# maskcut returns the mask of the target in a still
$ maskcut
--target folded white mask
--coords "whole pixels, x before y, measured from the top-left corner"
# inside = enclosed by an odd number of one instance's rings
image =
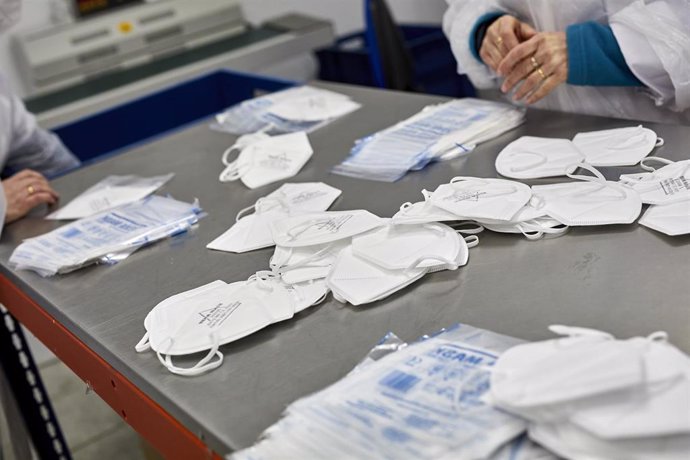
[[[271,228],[274,241],[277,245],[285,247],[298,247],[320,245],[348,238],[366,232],[383,224],[382,219],[365,210],[354,210],[350,211],[342,211],[305,214],[284,219],[271,223]]]
[[[589,165],[583,164],[577,166],[593,173],[595,177],[570,174],[567,176],[581,181],[548,185],[532,186],[534,197],[531,204],[538,209],[542,209],[551,217],[568,226],[578,226],[620,224],[630,224],[640,215],[642,205],[639,195],[634,191],[615,182],[606,181],[601,173]]]
[[[291,248],[287,247],[277,246],[273,255],[270,261],[271,270],[281,275],[283,281],[288,284],[292,284],[325,278],[328,274],[340,251],[351,244],[351,239],[347,238],[339,241],[313,246],[297,247]]]
[[[360,305],[382,299],[402,289],[423,277],[427,270],[422,268],[413,268],[406,270],[387,270],[354,255],[350,246],[341,252],[327,278],[327,283],[337,300],[355,305]]]
[[[686,435],[641,438],[613,441],[601,439],[580,428],[573,424],[566,422],[551,424],[530,424],[528,431],[529,437],[538,443],[564,458],[574,459],[599,460],[612,459],[619,460],[685,460],[690,450],[690,436]]]
[[[439,186],[430,198],[430,202],[435,206],[457,215],[458,219],[493,219],[505,221],[511,220],[530,200],[532,193],[527,185],[517,182],[500,179],[487,179],[467,177],[455,177],[450,183]]]
[[[270,228],[270,223],[298,213],[325,211],[341,193],[340,190],[320,182],[314,183],[287,183],[265,197],[260,199],[252,206],[241,210],[236,217],[236,222],[231,228],[207,245],[208,249],[239,253],[272,246],[274,243]],[[250,215],[244,215],[251,210],[256,211]]]
[[[171,372],[180,375],[193,376],[216,368],[222,364],[223,356],[218,350],[221,345],[246,336],[272,323],[273,319],[261,300],[255,296],[253,290],[247,290],[245,281],[228,285],[224,283],[211,288],[203,288],[169,298],[156,306],[147,317],[146,323],[147,333],[137,346],[137,351],[143,351],[149,348],[156,352],[161,363]],[[170,357],[195,353],[210,349],[208,354],[196,364],[188,368],[181,368],[174,365]]]
[[[251,143],[243,148],[235,161],[226,163],[226,168],[221,174],[220,179],[223,183],[240,179],[248,187],[252,189],[295,176],[312,156],[313,150],[306,133],[301,132],[276,136]],[[227,162],[227,150],[223,157]],[[237,148],[233,146],[228,150]]]
[[[360,108],[361,106],[347,97],[339,94],[323,92],[314,92],[303,97],[280,102],[270,107],[268,111],[271,114],[286,120],[297,122],[315,122],[329,120],[343,116]]]
[[[238,282],[228,285],[220,281],[174,296],[158,304],[145,318],[146,333],[135,348],[139,353],[150,348],[157,353],[160,362],[171,372],[179,375],[190,376],[198,375],[216,368],[222,364],[224,355],[218,350],[220,346],[242,338],[273,323],[290,319],[297,312],[323,301],[328,291],[324,281],[287,286],[270,272],[260,272],[243,282]],[[201,352],[209,349],[208,354],[195,365],[187,368],[177,367],[171,357]]]
[[[594,166],[629,166],[637,164],[644,158],[657,146],[663,145],[663,139],[657,137],[656,132],[641,126],[579,133],[573,138],[573,142],[576,146],[585,156],[585,162]]]
[[[444,261],[451,260],[457,261],[459,266],[466,265],[469,255],[468,246],[463,237],[451,227],[437,223],[428,224],[396,226],[390,225],[364,235],[352,238],[352,251],[355,256],[368,261],[388,270],[398,270],[410,267],[429,268],[447,265]]]
[[[643,203],[657,205],[668,204],[690,200],[690,160],[675,162],[661,158],[648,157],[641,164],[643,168],[652,171],[647,173],[620,175],[621,182],[635,190],[640,196]],[[665,164],[662,168],[655,170],[647,165],[653,162],[657,162]]]
[[[690,200],[663,205],[654,205],[650,206],[640,219],[639,224],[671,236],[690,234]]]
[[[524,136],[507,145],[499,154],[495,163],[497,172],[503,176],[518,179],[532,179],[566,175],[568,167],[574,164],[578,164],[584,161],[584,156],[576,146],[568,139],[556,139]]]
[[[413,203],[408,202],[403,204],[398,212],[392,217],[391,222],[396,225],[405,225],[409,224],[413,225],[436,222],[458,221],[458,217],[454,214],[433,205],[430,201],[432,193],[426,190],[421,190],[425,201]]]
[[[616,340],[611,336],[600,331],[562,326],[551,326],[554,332],[572,335],[569,337],[520,345],[504,353],[494,367],[491,382],[491,396],[497,406],[536,422],[548,422],[566,419],[576,413],[579,407],[586,408],[604,404],[605,399],[591,399],[620,392],[671,381],[684,375],[687,367],[687,358],[675,349],[659,339],[665,339],[665,333],[656,333],[647,338],[634,338],[627,340]]]

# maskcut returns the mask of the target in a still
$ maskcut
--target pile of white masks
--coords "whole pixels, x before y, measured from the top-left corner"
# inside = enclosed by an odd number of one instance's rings
[[[313,155],[313,149],[305,132],[295,132],[295,133],[273,136],[259,133],[242,136],[222,154],[222,161],[225,167],[218,178],[222,182],[231,182],[239,180],[248,188],[253,189],[290,178],[297,174]],[[230,161],[230,155],[238,151],[237,159]]]
[[[301,86],[280,91],[245,101],[228,109],[217,116],[212,128],[218,130],[238,135],[260,132],[271,134],[281,134],[302,131],[310,132],[358,109],[362,106],[353,101],[347,96],[328,90],[306,86]]]
[[[676,162],[656,157],[651,157],[644,159],[641,165],[647,172],[643,173],[620,175],[620,182],[638,193],[643,203],[651,205],[640,219],[640,224],[671,236],[690,234],[690,160]],[[653,162],[662,163],[663,167],[656,169],[648,165]]]
[[[398,180],[411,170],[420,170],[433,161],[447,160],[467,154],[478,144],[494,138],[522,124],[524,120],[524,111],[505,104],[481,100],[467,98],[427,107],[417,114],[391,127],[365,138],[358,140],[346,159],[333,169],[334,173],[352,177],[391,182]]]
[[[561,456],[574,459],[686,459],[690,453],[690,358],[668,343],[666,333],[658,332],[646,337],[617,340],[610,334],[595,330],[552,325],[551,331],[566,337],[516,346],[503,353],[492,369],[490,400],[495,406],[530,421],[528,432],[531,439]]]
[[[324,281],[316,281],[287,285],[271,272],[259,272],[245,281],[228,284],[218,281],[170,297],[157,305],[149,312],[144,321],[146,333],[135,348],[137,352],[154,351],[162,365],[172,373],[184,376],[195,376],[219,367],[223,361],[223,356],[218,347],[249,335],[271,324],[292,318],[295,314],[323,301],[328,292]],[[173,363],[173,357],[192,354],[209,350],[207,354],[193,365],[182,367]]]
[[[227,231],[206,246],[210,249],[238,253],[242,253],[254,250],[274,246],[274,242],[270,226],[271,222],[302,214],[326,211],[340,195],[340,190],[320,182],[314,183],[286,183],[270,194],[260,199],[253,205],[240,211],[237,215],[235,224]],[[253,210],[252,214],[246,214]]]
[[[467,325],[459,325],[443,333],[408,345],[390,333],[352,372],[330,387],[293,403],[286,409],[283,418],[263,433],[255,446],[231,455],[232,460],[265,460],[279,458],[301,459],[322,458],[347,459],[374,458],[422,460],[426,459],[555,460],[554,456],[519,435],[527,428],[523,419],[494,408],[483,400],[489,390],[491,368],[503,352],[522,341]]]
[[[67,220],[78,219],[91,216],[120,206],[138,201],[152,194],[174,177],[174,173],[146,178],[133,175],[127,175],[123,176],[113,175],[107,177],[83,192],[58,210],[48,215],[45,219],[56,220]]]
[[[641,126],[579,133],[572,140],[524,136],[508,144],[499,154],[495,163],[497,172],[505,177],[523,180],[567,175],[570,166],[584,162],[594,167],[619,166],[630,166],[639,163],[656,147],[663,145],[663,139],[657,137],[656,132]]]
[[[201,211],[197,203],[188,204],[169,198],[154,195],[137,202],[70,223],[46,234],[26,240],[15,249],[10,258],[10,262],[18,269],[31,270],[43,276],[50,276],[60,273],[67,273],[94,263],[115,263],[125,258],[142,246],[185,231],[198,222]]]

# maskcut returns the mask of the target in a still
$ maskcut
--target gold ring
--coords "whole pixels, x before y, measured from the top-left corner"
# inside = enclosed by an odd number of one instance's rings
[[[30,184],[27,188],[28,193],[29,195],[33,195],[35,192],[35,188],[31,185]]]
[[[542,80],[546,80],[548,78],[545,74],[545,73],[541,67],[540,67],[536,69],[537,73],[539,74],[542,79]]]
[[[534,56],[533,55],[530,59],[531,62],[534,69],[536,69],[540,67],[540,64],[539,64]]]
[[[502,36],[501,38],[500,36],[496,38],[495,43],[496,45],[500,46],[503,42]]]

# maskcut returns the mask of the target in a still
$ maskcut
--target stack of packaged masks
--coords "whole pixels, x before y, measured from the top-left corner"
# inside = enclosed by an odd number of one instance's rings
[[[228,457],[233,460],[283,458],[342,458],[555,460],[562,457],[572,459],[685,459],[690,449],[690,358],[668,343],[664,332],[620,341],[601,331],[554,325],[551,329],[566,338],[530,343],[462,324],[439,334],[408,345],[390,333],[350,374],[328,388],[290,404],[281,420],[264,432],[256,445]]]
[[[142,200],[85,218],[73,222],[41,236],[26,240],[16,248],[9,260],[17,269],[32,270],[43,276],[50,276],[60,273],[66,273],[94,263],[114,263],[125,258],[141,247],[161,239],[186,231],[200,219],[201,210],[197,203],[186,203],[160,196],[151,196]]]
[[[146,334],[136,348],[140,353],[152,349],[169,371],[181,375],[196,375],[214,369],[223,362],[219,347],[257,331],[273,323],[289,319],[304,309],[319,304],[331,291],[338,301],[359,305],[380,300],[408,286],[429,273],[444,270],[454,270],[468,263],[469,247],[477,244],[478,238],[473,234],[465,238],[463,234],[474,230],[457,230],[444,224],[432,223],[396,225],[365,210],[325,211],[340,194],[339,190],[322,183],[286,184],[239,213],[236,224],[207,246],[211,249],[233,252],[245,252],[275,245],[275,251],[269,262],[270,269],[256,273],[248,280],[230,284],[220,281],[168,298],[153,308],[145,320]],[[183,368],[173,363],[172,357],[190,354],[208,350],[206,357],[190,367]],[[255,213],[244,215],[253,209]]]
[[[528,425],[523,419],[495,408],[484,400],[488,394],[492,369],[500,355],[522,341],[467,325],[460,325],[433,337],[407,345],[391,334],[372,350],[366,360],[340,381],[317,393],[297,401],[288,406],[283,418],[267,430],[256,445],[228,457],[233,460],[260,460],[278,458],[321,458],[460,459],[528,459],[555,460],[554,456],[522,436]]]
[[[404,176],[408,171],[422,169],[431,162],[451,159],[468,153],[478,144],[494,138],[524,122],[524,111],[505,104],[468,98],[449,102],[426,108],[419,113],[389,128],[357,141],[350,154],[342,163],[333,169],[334,173],[347,176],[382,181],[393,182]]]
[[[358,109],[362,106],[353,101],[347,96],[332,91],[306,86],[302,86],[273,93],[245,101],[216,116],[216,122],[212,125],[213,129],[239,135],[261,132],[268,134],[282,134],[302,131],[310,132]]]

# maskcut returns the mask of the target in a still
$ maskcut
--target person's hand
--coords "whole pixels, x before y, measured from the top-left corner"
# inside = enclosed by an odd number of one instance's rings
[[[43,204],[53,205],[58,202],[59,196],[52,188],[45,177],[40,173],[27,169],[19,172],[9,178],[2,181],[6,203],[5,223],[9,223],[21,218],[38,205]]]
[[[490,67],[493,71],[497,70],[499,64],[503,59],[514,47],[536,35],[536,31],[530,26],[509,15],[504,15],[492,23],[487,30],[480,49],[480,56],[486,65]]]
[[[532,104],[543,98],[559,85],[567,80],[568,72],[568,55],[566,37],[565,32],[541,32],[512,49],[498,65],[497,74],[506,77],[501,88],[504,93],[511,91],[518,83],[522,83],[512,98],[517,101],[527,97],[526,102]]]

